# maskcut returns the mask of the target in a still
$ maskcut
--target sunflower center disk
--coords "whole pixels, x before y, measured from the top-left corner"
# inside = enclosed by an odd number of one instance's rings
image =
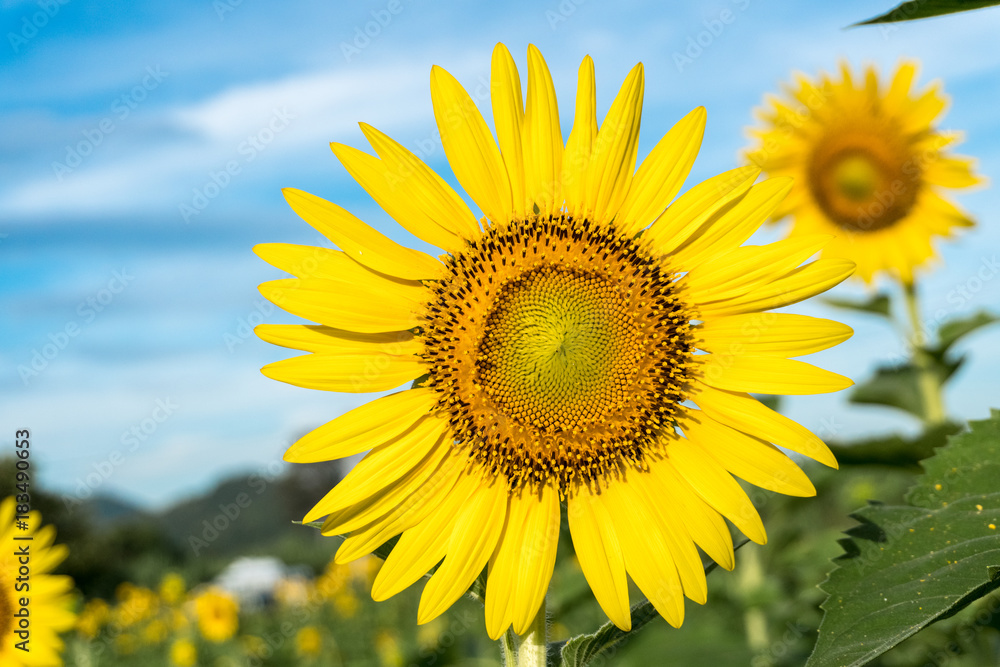
[[[583,220],[560,217],[527,219],[492,228],[464,251],[447,258],[448,275],[434,285],[434,299],[428,304],[423,332],[424,355],[431,367],[428,385],[439,393],[439,406],[449,414],[456,442],[468,449],[470,457],[515,484],[556,482],[564,492],[571,484],[587,483],[617,472],[625,462],[639,462],[658,451],[663,432],[672,429],[679,402],[683,401],[692,351],[689,332],[691,317],[675,285],[676,276],[634,241],[609,228]]]
[[[487,320],[476,366],[479,381],[493,401],[513,420],[550,432],[594,423],[607,416],[613,408],[623,405],[640,360],[639,329],[628,307],[628,302],[608,280],[596,274],[547,266],[524,273],[504,285]]]
[[[816,147],[809,168],[809,185],[816,200],[827,216],[843,229],[855,232],[870,232],[888,228],[909,214],[916,201],[920,176],[919,169],[902,142],[893,142],[893,132],[887,129],[883,134],[859,136],[849,131],[834,132]]]

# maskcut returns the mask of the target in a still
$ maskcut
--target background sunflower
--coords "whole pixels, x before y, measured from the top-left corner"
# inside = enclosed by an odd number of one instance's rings
[[[974,171],[974,159],[951,154],[949,150],[963,138],[961,132],[938,129],[947,101],[938,83],[921,89],[914,86],[918,66],[913,62],[904,62],[883,82],[871,64],[855,75],[848,64],[842,61],[838,77],[822,73],[814,80],[800,73],[782,97],[770,96],[756,114],[763,125],[749,130],[755,141],[745,155],[770,175],[787,175],[796,179],[796,186],[779,208],[778,217],[792,217],[792,235],[826,233],[836,236],[823,255],[850,258],[858,264],[857,276],[870,284],[881,271],[911,285],[916,271],[934,257],[933,236],[951,237],[959,228],[973,226],[973,221],[945,196],[944,189],[965,189],[985,182]]]

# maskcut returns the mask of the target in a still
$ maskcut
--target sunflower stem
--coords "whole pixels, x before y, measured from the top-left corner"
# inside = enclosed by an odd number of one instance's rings
[[[546,603],[543,597],[542,604],[527,631],[522,637],[517,656],[516,667],[546,667],[547,653],[547,630]]]
[[[918,389],[921,395],[924,406],[924,420],[926,425],[935,426],[943,423],[946,419],[941,385],[933,367],[933,360],[926,348],[926,338],[923,332],[915,283],[911,282],[904,285],[905,300],[911,328],[911,342],[913,346],[913,361],[918,371]]]
[[[515,635],[512,630],[508,629],[500,638],[503,657],[503,663],[504,667],[518,667],[515,644]]]

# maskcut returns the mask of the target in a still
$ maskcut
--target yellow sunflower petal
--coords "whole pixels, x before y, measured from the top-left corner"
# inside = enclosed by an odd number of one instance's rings
[[[684,243],[713,216],[746,193],[750,188],[760,172],[758,168],[751,166],[737,168],[713,177],[693,187],[674,201],[643,235],[642,239],[651,245],[656,252],[663,255],[670,254]]]
[[[546,593],[553,572],[558,544],[560,517],[558,490],[553,486],[544,485],[538,495],[530,489],[523,489],[510,496],[506,526],[492,563],[486,591],[487,625],[490,637],[497,640],[511,622],[515,633],[523,634],[534,618]]]
[[[586,203],[585,198],[586,176],[594,142],[598,131],[596,116],[596,94],[594,64],[590,56],[586,56],[579,66],[577,95],[573,128],[567,141],[562,162],[563,168],[562,182],[566,208],[569,215],[582,216]]]
[[[371,270],[353,259],[345,252],[328,248],[281,243],[265,243],[254,246],[253,251],[266,262],[299,278],[324,278],[378,284],[383,280],[407,286],[419,286],[419,281],[406,280]]]
[[[721,252],[735,249],[750,237],[774,211],[791,188],[793,182],[791,178],[777,177],[766,180],[750,188],[744,197],[715,219],[709,220],[700,232],[690,238],[689,242],[672,252],[672,257],[678,267],[693,269]]]
[[[410,151],[397,142],[366,123],[359,123],[363,133],[389,170],[388,182],[393,189],[393,199],[413,199],[413,206],[418,207],[438,225],[453,234],[467,240],[474,240],[482,233],[476,217],[463,200],[441,177]]]
[[[842,259],[820,259],[794,270],[785,276],[733,299],[703,304],[699,309],[702,319],[767,310],[789,305],[823,292],[840,283],[854,272],[855,266],[853,261]]]
[[[364,333],[376,333],[405,330],[419,326],[421,322],[418,315],[426,293],[422,287],[386,286],[376,286],[328,279],[308,278],[269,281],[260,285],[259,290],[264,297],[276,305],[291,313],[331,327]]]
[[[424,253],[398,245],[358,219],[339,206],[315,196],[293,188],[285,188],[283,193],[291,208],[303,219],[358,262],[374,271],[410,280],[434,279],[442,273],[443,267],[437,260]]]
[[[404,178],[385,161],[350,146],[333,143],[331,149],[350,174],[390,216],[411,233],[426,242],[453,253],[459,251],[464,245],[462,238],[437,223],[426,207],[428,194],[413,177]]]
[[[640,63],[635,66],[627,77],[600,127],[594,143],[587,169],[584,214],[598,220],[609,220],[615,217],[628,193],[635,169],[644,85],[643,67]]]
[[[683,279],[692,302],[699,304],[737,297],[799,266],[825,246],[832,237],[827,235],[801,235],[764,246],[741,246],[694,266]]]
[[[732,570],[735,566],[733,542],[730,530],[721,515],[700,498],[687,482],[674,468],[668,460],[650,463],[650,473],[670,500],[661,507],[661,511],[668,511],[676,516],[684,523],[691,538],[716,562],[725,569]]]
[[[676,507],[671,507],[675,495],[670,490],[660,484],[661,479],[645,471],[634,477],[634,497],[647,513],[661,533],[664,543],[673,557],[685,596],[700,604],[707,602],[707,585],[703,563],[684,522],[676,513]]]
[[[407,430],[391,440],[372,449],[304,518],[305,523],[358,503],[390,485],[419,465],[425,456],[434,448],[448,428],[447,420],[432,417],[423,417]]]
[[[528,47],[528,76],[527,101],[524,119],[523,146],[526,200],[525,210],[531,210],[536,206],[540,215],[545,216],[555,213],[560,203],[563,143],[554,88],[549,71],[541,54],[533,44]]]
[[[685,438],[671,438],[667,444],[668,460],[673,467],[705,502],[728,519],[751,540],[759,544],[766,544],[766,534],[758,513],[742,488],[721,465]]]
[[[255,327],[254,332],[258,337],[267,342],[289,348],[324,354],[355,354],[365,352],[378,352],[390,355],[399,356],[420,354],[422,347],[419,340],[409,331],[403,331],[369,334],[359,333],[336,329],[327,326],[262,324]]]
[[[976,162],[973,158],[951,156],[953,157],[938,156],[937,158],[929,161],[926,166],[926,178],[938,186],[948,188],[965,188],[974,186],[982,183],[983,179],[974,173]]]
[[[513,208],[510,182],[499,149],[482,116],[472,99],[453,76],[438,66],[433,66],[431,74],[431,92],[434,112],[446,155],[458,181],[490,220],[498,224],[510,221]]]
[[[837,461],[825,443],[809,430],[790,419],[772,410],[747,394],[720,390],[704,385],[698,385],[691,397],[705,415],[723,424],[761,438],[779,446],[809,457],[832,468],[838,468]]]
[[[306,463],[331,460],[347,457],[380,445],[394,439],[413,426],[416,422],[435,408],[437,404],[437,393],[427,388],[415,388],[376,399],[350,411],[312,431],[295,442],[285,453],[284,460],[295,463]]]
[[[736,355],[795,357],[827,349],[848,339],[854,333],[850,327],[835,321],[788,313],[758,312],[711,319],[701,324],[693,330],[699,348],[714,353]]]
[[[498,43],[493,51],[491,69],[491,95],[494,122],[500,149],[511,185],[513,215],[518,218],[524,218],[530,210],[526,208],[525,184],[525,168],[522,147],[522,136],[524,117],[521,82],[516,66],[510,53],[506,46]]]
[[[602,609],[617,627],[626,631],[631,630],[631,620],[625,562],[615,526],[616,521],[605,507],[602,496],[592,494],[587,487],[581,486],[568,502],[567,517],[573,543],[582,570]]]
[[[634,488],[633,479],[626,482],[613,482],[609,484],[603,499],[606,506],[622,527],[618,534],[627,570],[632,579],[661,615],[674,627],[680,627],[684,617],[684,593],[674,557],[667,544],[658,523]]]
[[[773,356],[751,356],[743,354],[718,353],[697,357],[702,363],[702,381],[712,387],[732,391],[767,394],[811,394],[833,392],[849,387],[854,383],[848,378],[819,368],[805,362]]]
[[[626,198],[617,215],[618,224],[626,235],[633,235],[660,216],[680,190],[693,165],[703,138],[706,119],[705,107],[697,107],[674,125],[660,141],[641,165],[634,178]]]
[[[474,477],[462,475],[453,489],[442,501],[437,511],[433,512],[422,522],[403,533],[378,572],[372,587],[372,598],[377,601],[385,600],[411,585],[427,574],[446,554],[451,535],[462,510],[469,502],[478,482]]]
[[[394,355],[377,351],[352,353],[316,353],[293,357],[266,365],[260,370],[266,377],[297,386],[322,390],[352,393],[375,392],[395,388],[426,373],[428,367],[419,357],[412,355]]]
[[[418,624],[424,624],[440,615],[466,592],[486,564],[495,548],[504,524],[507,509],[508,485],[502,477],[493,477],[483,472],[484,478],[466,506],[460,510],[447,545],[447,555],[439,568],[431,577],[423,591],[418,609]]]
[[[732,474],[758,487],[792,496],[815,496],[815,488],[799,467],[784,454],[767,442],[728,427],[695,410],[688,409],[688,417],[682,421],[682,427],[690,442],[701,449],[706,456],[710,456]]]
[[[328,510],[326,506],[314,508],[306,521],[326,515],[322,530],[324,534],[337,534],[352,533],[375,524],[382,525],[404,505],[408,506],[419,501],[413,495],[425,486],[452,452],[444,431],[432,444],[428,452],[420,458],[422,451],[413,456],[411,464],[397,480],[387,476],[385,485],[344,507]],[[320,504],[328,502],[324,497]]]
[[[347,563],[370,553],[393,537],[419,524],[438,508],[454,487],[464,467],[456,457],[446,458],[432,475],[402,502],[384,516],[360,529],[351,532],[350,536],[346,538],[337,552],[335,560],[339,563]],[[342,533],[341,527],[328,519],[322,530],[323,535],[333,535]]]

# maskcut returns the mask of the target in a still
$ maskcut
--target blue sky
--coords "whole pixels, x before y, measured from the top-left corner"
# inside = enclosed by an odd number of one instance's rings
[[[570,126],[576,67],[586,53],[596,61],[599,113],[603,114],[632,64],[645,63],[646,89],[640,157],[687,111],[704,104],[709,116],[705,142],[688,185],[735,166],[752,109],[795,69],[809,73],[834,67],[841,57],[891,68],[904,56],[922,59],[921,84],[940,77],[953,103],[941,126],[968,133],[960,152],[978,157],[981,171],[996,183],[1000,167],[998,11],[990,10],[885,28],[842,28],[889,8],[890,2],[795,3],[742,0],[695,3],[573,1],[472,4],[399,0],[353,3],[219,1],[173,2],[0,1],[4,37],[0,55],[0,251],[2,448],[10,448],[15,428],[32,428],[34,456],[46,485],[66,494],[115,493],[152,509],[205,489],[221,476],[252,470],[273,470],[293,439],[371,396],[330,394],[288,386],[264,378],[257,369],[288,354],[246,334],[257,322],[294,322],[262,300],[255,286],[279,275],[250,252],[260,242],[324,243],[284,202],[280,189],[291,185],[337,202],[401,242],[427,250],[395,225],[350,178],[328,149],[331,141],[366,147],[357,123],[367,121],[421,154],[454,185],[435,131],[428,85],[429,67],[441,64],[474,92],[486,85],[492,47],[502,40],[523,69],[527,44],[538,44],[553,72],[565,128]],[[942,246],[944,264],[923,283],[926,313],[956,315],[1000,306],[998,286],[975,278],[1000,245],[1000,200],[992,188],[959,198],[981,225],[956,243]],[[914,429],[912,421],[883,410],[848,407],[844,395],[794,398],[786,403],[789,414],[825,436],[849,437]],[[900,352],[903,340],[883,324],[809,303],[797,311],[842,318],[858,331],[852,340],[811,360],[857,379]],[[981,419],[998,400],[993,379],[1000,374],[998,331],[983,330],[961,345],[972,357],[947,396],[956,417]],[[864,294],[858,285],[844,285],[837,295]]]

